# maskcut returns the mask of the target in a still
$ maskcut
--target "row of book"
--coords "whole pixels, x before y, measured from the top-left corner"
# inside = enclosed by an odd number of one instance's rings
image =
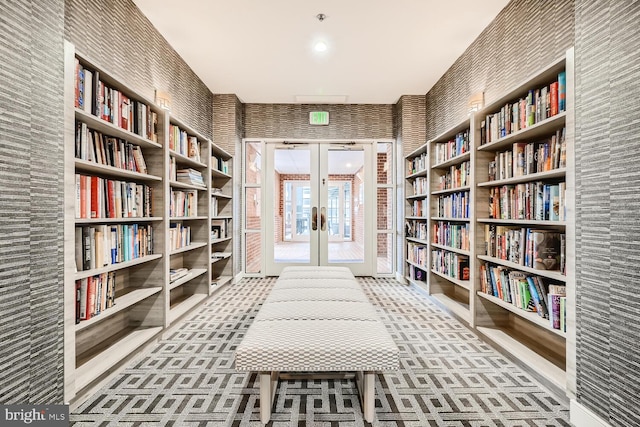
[[[170,250],[175,250],[180,248],[185,247],[191,244],[191,227],[184,225],[181,223],[170,223],[169,236],[169,246]]]
[[[557,80],[545,86],[529,90],[525,96],[514,102],[505,104],[499,111],[486,115],[481,124],[481,145],[492,142],[538,123],[565,111],[566,105],[566,73],[563,71],[558,74]]]
[[[107,225],[103,224],[93,226],[75,227],[76,271],[86,271],[100,268],[110,265],[129,261],[153,254],[153,229],[151,224],[121,224]]]
[[[511,150],[496,153],[494,160],[489,163],[488,172],[488,177],[489,181],[525,176],[531,174],[549,171],[566,167],[566,148],[565,127],[558,131],[553,136],[544,141],[527,143],[524,142],[514,143]]]
[[[414,174],[426,170],[429,166],[429,160],[428,155],[426,152],[412,159],[409,159],[407,166],[408,170],[408,174]]]
[[[469,186],[471,178],[471,164],[468,160],[457,165],[451,166],[446,173],[438,178],[438,190],[445,190]]]
[[[116,89],[109,86],[100,79],[99,72],[83,66],[76,57],[75,66],[76,70],[75,77],[75,107],[115,125],[123,129],[141,136],[157,143],[158,116],[146,103],[131,99],[125,94]]]
[[[211,199],[211,216],[214,217],[218,216],[219,210],[219,205],[218,198],[214,196]]]
[[[427,279],[427,275],[425,269],[423,269],[419,267],[411,265],[408,266],[409,277],[411,280],[425,282]]]
[[[489,188],[489,218],[498,219],[510,219],[552,221],[564,221],[566,217],[566,182],[552,183],[540,181]]]
[[[436,211],[438,217],[447,218],[469,218],[470,212],[470,195],[468,190],[447,195],[438,196]]]
[[[75,303],[75,323],[77,324],[100,314],[115,305],[116,291],[116,272],[108,272],[75,281],[76,300]]]
[[[211,168],[223,173],[227,174],[231,173],[229,169],[230,165],[229,161],[216,156],[211,156]]]
[[[428,236],[427,235],[427,224],[425,221],[407,220],[405,223],[405,233],[406,237],[414,238],[422,240],[426,240]]]
[[[225,239],[230,237],[230,232],[231,228],[229,222],[232,220],[228,219],[211,219],[211,236],[212,240]]]
[[[557,270],[564,273],[565,267],[565,255],[566,235],[561,232],[550,230],[542,230],[523,227],[519,228],[492,224],[485,224],[485,243],[486,255],[540,270]]]
[[[75,158],[139,173],[147,174],[147,168],[141,148],[122,139],[107,135],[90,128],[83,122],[76,122],[75,149]]]
[[[180,127],[170,123],[169,130],[169,149],[179,154],[201,163],[201,150],[200,143],[196,137],[188,134],[185,130],[180,129]]]
[[[412,206],[412,216],[417,217],[425,217],[428,215],[429,209],[428,199],[426,197],[425,199],[415,200],[413,202],[411,208]]]
[[[481,292],[494,296],[519,308],[526,311],[535,312],[540,316],[549,320],[551,328],[566,332],[566,285],[545,284],[542,277],[491,264],[482,264],[480,268]]]
[[[470,257],[453,252],[438,249],[434,249],[431,254],[431,264],[432,270],[449,277],[459,280],[470,280],[470,265],[469,258]]]
[[[407,242],[407,259],[412,263],[417,265],[422,266],[426,269],[428,260],[428,246],[411,242]]]
[[[469,129],[459,133],[455,137],[448,141],[443,143],[436,143],[434,148],[435,158],[435,164],[440,164],[470,151],[470,146]]]
[[[423,177],[418,177],[413,180],[412,186],[413,188],[413,195],[426,195],[428,191],[428,179]]]
[[[145,184],[108,179],[96,176],[76,174],[75,179],[76,191],[75,210],[76,218],[139,218],[152,216],[152,188]]]
[[[170,196],[170,217],[194,217],[198,215],[197,203],[198,199],[197,190],[172,190]]]
[[[432,243],[442,245],[461,250],[470,250],[470,225],[467,223],[459,224],[442,221],[435,221],[432,227]]]

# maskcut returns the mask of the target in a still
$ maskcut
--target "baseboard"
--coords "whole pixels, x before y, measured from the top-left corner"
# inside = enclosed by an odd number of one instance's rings
[[[242,272],[240,272],[235,276],[233,284],[234,283],[237,283],[244,278],[244,273]]]
[[[405,284],[407,283],[404,277],[398,272],[395,273],[396,281],[397,279],[400,283]]]
[[[570,422],[574,425],[580,427],[613,427],[598,416],[590,410],[581,404],[574,399],[570,399]]]

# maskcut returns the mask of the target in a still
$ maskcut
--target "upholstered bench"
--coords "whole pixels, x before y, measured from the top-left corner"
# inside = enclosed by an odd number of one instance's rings
[[[374,388],[375,372],[397,370],[399,365],[399,351],[359,284],[347,268],[335,267],[288,267],[282,272],[235,353],[236,370],[260,373],[260,411],[261,421],[266,424],[269,420],[280,373],[322,373],[355,372],[365,420],[371,422],[374,417]]]

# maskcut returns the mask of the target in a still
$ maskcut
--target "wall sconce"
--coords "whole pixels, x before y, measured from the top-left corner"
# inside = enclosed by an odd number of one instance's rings
[[[170,110],[171,102],[171,95],[167,92],[156,89],[155,94],[155,103],[163,109]]]
[[[484,104],[484,92],[477,92],[470,97],[468,101],[468,114],[470,115],[475,112],[478,111],[483,108]]]

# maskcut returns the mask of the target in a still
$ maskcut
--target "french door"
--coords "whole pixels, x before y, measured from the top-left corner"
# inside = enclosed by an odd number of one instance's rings
[[[279,275],[283,268],[290,265],[317,266],[321,265],[344,266],[350,268],[355,275],[375,275],[375,214],[373,145],[366,143],[341,143],[306,142],[302,143],[266,143],[265,194],[264,198],[266,275]]]

